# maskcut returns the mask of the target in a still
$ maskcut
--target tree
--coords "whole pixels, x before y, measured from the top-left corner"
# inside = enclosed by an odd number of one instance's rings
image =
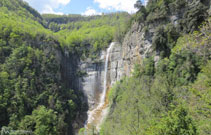
[[[32,131],[36,134],[34,135],[57,135],[58,133],[56,129],[57,125],[57,117],[54,111],[43,106],[41,106],[32,112],[32,115],[26,115],[22,121],[21,121],[20,125],[20,129],[22,129]]]
[[[143,6],[143,5],[141,1],[142,0],[137,0],[135,4],[134,3],[134,7],[138,9],[139,11]]]
[[[181,105],[180,104],[177,108],[172,111],[169,112],[167,117],[165,117],[160,121],[162,122],[157,125],[158,126],[158,130],[154,130],[154,133],[152,134],[161,135],[197,135],[197,129],[192,119],[188,113],[187,109]]]

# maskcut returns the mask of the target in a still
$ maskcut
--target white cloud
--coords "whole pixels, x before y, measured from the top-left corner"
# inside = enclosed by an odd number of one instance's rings
[[[61,6],[64,6],[68,4],[71,0],[24,0],[27,2],[34,8],[40,12],[41,13],[49,13],[60,14],[64,14],[60,12],[57,12],[53,11]]]
[[[52,1],[56,1],[60,4],[66,5],[71,1],[69,0],[54,0]]]
[[[47,13],[54,14],[63,15],[65,13],[59,12],[55,12],[51,6],[47,5],[43,8],[42,13]]]
[[[144,0],[144,5],[147,5],[148,1],[149,0]]]
[[[137,11],[138,10],[134,8],[134,4],[135,4],[137,0],[94,0],[94,2],[99,3],[100,8],[105,9],[111,10],[112,9],[126,11],[130,13],[133,13]]]
[[[101,15],[102,13],[97,12],[96,10],[90,7],[88,7],[84,13],[81,14],[87,16],[97,15]]]

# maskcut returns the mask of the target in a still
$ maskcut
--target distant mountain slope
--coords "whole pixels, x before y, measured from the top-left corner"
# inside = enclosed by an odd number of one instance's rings
[[[8,9],[10,11],[14,11],[12,12],[16,14],[16,15],[28,17],[34,20],[36,20],[40,22],[42,21],[42,16],[34,9],[29,6],[28,3],[27,3],[22,0],[1,0],[0,3],[0,7],[2,7],[3,9],[3,7]]]

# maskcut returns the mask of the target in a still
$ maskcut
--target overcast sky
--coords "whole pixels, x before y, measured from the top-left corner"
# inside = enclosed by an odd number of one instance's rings
[[[30,6],[31,6],[41,13],[45,13],[64,14],[76,14],[91,15],[95,15],[99,14],[104,13],[119,11],[126,11],[130,13],[134,13],[136,10],[134,7],[134,3],[138,0],[23,0],[27,2],[28,2]],[[144,3],[144,0],[141,1]]]

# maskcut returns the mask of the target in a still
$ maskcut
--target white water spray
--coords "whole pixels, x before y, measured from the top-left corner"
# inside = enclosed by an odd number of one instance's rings
[[[113,42],[112,42],[107,50],[106,58],[105,65],[104,80],[104,84],[103,91],[100,102],[99,106],[103,106],[105,102],[107,87],[107,78],[108,66],[109,60],[110,52],[112,48],[115,43]]]
[[[99,130],[99,127],[107,113],[106,112],[107,108],[103,108],[105,104],[107,89],[107,77],[108,67],[110,52],[113,47],[115,43],[113,42],[112,42],[107,50],[106,55],[105,65],[104,78],[103,91],[101,95],[100,94],[100,99],[99,103],[96,107],[96,108],[90,111],[88,111],[88,118],[86,123],[85,128],[89,128],[87,126],[88,124],[92,124],[95,119],[96,119],[95,116],[97,112],[100,112],[101,114],[99,119],[98,117],[99,121],[93,126],[96,126],[97,130]]]

